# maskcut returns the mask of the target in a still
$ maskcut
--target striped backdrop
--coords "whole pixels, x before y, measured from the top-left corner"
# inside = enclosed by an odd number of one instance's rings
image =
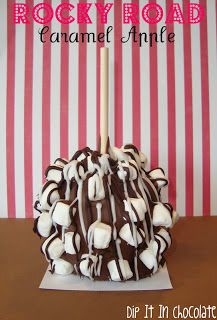
[[[114,26],[110,46],[110,136],[112,144],[120,147],[123,143],[132,142],[142,149],[149,159],[148,167],[163,166],[170,180],[170,186],[163,196],[173,203],[180,215],[217,215],[217,51],[217,9],[216,0],[192,0],[200,3],[205,9],[207,16],[200,25],[168,25],[167,32],[176,32],[176,45],[165,43],[156,45],[151,48],[145,43],[140,49],[138,44],[131,41],[121,45],[120,38],[122,34],[127,34],[131,26],[121,24],[121,0],[112,1],[116,3],[109,15],[108,25]],[[100,43],[68,44],[42,44],[39,39],[38,32],[40,25],[33,23],[26,25],[13,25],[13,1],[0,0],[0,159],[1,163],[0,178],[0,217],[33,217],[32,203],[43,181],[43,173],[46,166],[57,157],[70,157],[76,149],[86,146],[96,148],[99,135],[99,82],[99,57]],[[95,16],[93,25],[62,25],[53,19],[50,26],[52,32],[102,32],[106,27],[98,22]],[[164,22],[152,26],[142,22],[137,29],[144,32],[159,31]],[[156,0],[166,12],[173,0]],[[176,0],[186,13],[187,0]],[[61,0],[45,0],[55,8]],[[143,7],[149,0],[132,0]],[[29,5],[36,4],[42,0],[26,1]],[[90,14],[95,15],[94,6]]]

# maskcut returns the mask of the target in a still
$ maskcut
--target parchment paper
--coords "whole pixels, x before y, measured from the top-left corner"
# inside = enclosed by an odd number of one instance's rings
[[[50,273],[48,268],[43,278],[39,288],[44,289],[61,290],[84,291],[134,291],[139,290],[143,291],[148,290],[160,290],[171,289],[173,288],[170,279],[166,263],[163,268],[160,268],[156,274],[149,278],[142,279],[138,281],[115,282],[111,281],[92,281],[87,278],[81,278],[75,275],[62,276]]]

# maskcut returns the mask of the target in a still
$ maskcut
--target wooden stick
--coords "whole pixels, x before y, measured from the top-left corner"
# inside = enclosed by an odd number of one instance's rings
[[[109,80],[108,67],[108,57],[109,49],[104,47],[100,49],[100,152],[102,153],[106,153],[106,150],[108,138],[108,87],[109,83],[108,78]]]

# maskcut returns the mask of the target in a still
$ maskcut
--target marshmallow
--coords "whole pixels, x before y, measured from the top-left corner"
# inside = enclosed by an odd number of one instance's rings
[[[172,220],[170,212],[167,207],[162,204],[163,203],[158,203],[158,204],[154,206],[153,213],[153,225],[156,226],[163,226],[168,228],[172,226]]]
[[[62,167],[57,165],[51,165],[53,166],[49,166],[48,169],[47,169],[45,174],[48,181],[51,180],[56,181],[54,182],[59,183],[62,179]]]
[[[132,213],[131,214],[131,216],[134,222],[137,222],[137,217],[134,211],[134,210],[136,211],[139,218],[139,221],[143,221],[145,218],[145,214],[147,210],[146,204],[144,200],[141,198],[130,198],[130,201],[132,209],[130,207],[127,201],[125,200],[124,199],[125,211]]]
[[[88,179],[88,197],[90,201],[96,201],[101,200],[105,198],[105,194],[102,177],[100,177],[97,173]]]
[[[80,162],[76,160],[73,160],[67,164],[64,168],[63,170],[64,178],[67,180],[72,180],[74,178],[78,183],[84,176],[84,169]]]
[[[89,227],[88,234],[88,238],[89,244],[92,240],[93,241],[94,247],[97,249],[103,249],[108,248],[109,244],[111,240],[111,230],[112,232],[111,226],[101,222],[97,220]]]
[[[54,222],[62,226],[66,227],[66,228],[70,226],[71,222],[70,211],[70,206],[67,204],[61,201],[59,201],[54,205],[53,209],[52,218]]]
[[[158,187],[160,188],[166,185],[167,184],[167,180],[163,171],[161,168],[158,168],[153,170],[148,173],[151,178],[151,179],[156,180]],[[164,180],[161,180],[162,178]],[[158,180],[159,178],[160,180]]]
[[[45,183],[42,189],[40,196],[39,195],[41,207],[42,210],[46,210],[48,211],[54,202],[60,198],[58,190],[58,186],[55,182],[49,181]]]
[[[126,241],[129,245],[136,247],[141,243],[142,243],[143,239],[138,231],[136,231],[137,242],[137,246],[136,244],[131,231],[129,223],[127,223],[120,229],[119,234],[120,238],[121,238]],[[145,239],[145,234],[143,230],[141,229],[139,229],[143,236]]]
[[[162,228],[158,231],[157,235],[159,235],[164,238],[164,239],[166,242],[169,248],[171,244],[171,237],[168,231],[163,228]]]
[[[94,247],[97,249],[104,249],[108,247],[111,240],[111,226],[108,225],[103,223],[99,222],[96,226],[94,230]]]
[[[62,167],[64,167],[68,162],[66,159],[62,158],[57,158],[54,163],[56,165]]]
[[[124,153],[121,149],[114,147],[112,148],[111,149],[113,158],[115,159],[113,160],[124,161],[126,161],[124,160],[128,161],[129,157],[128,155]]]
[[[121,147],[121,150],[123,150],[123,152],[127,153],[130,159],[134,160],[139,167],[141,167],[141,162],[139,152],[137,148],[133,145],[132,144],[128,144],[126,145]]]
[[[158,267],[158,264],[156,256],[157,255],[158,245],[156,241],[151,240],[149,244],[148,248],[143,251],[142,252],[139,256],[140,259],[147,268],[151,270],[152,269],[153,269],[153,273],[157,271]]]
[[[42,252],[45,254],[47,260],[53,259],[50,256],[49,250],[48,252],[48,256],[47,254],[47,250],[51,243],[56,237],[57,239],[58,232],[56,228],[55,232],[50,235],[43,243],[41,247]]]
[[[72,232],[68,232],[66,233],[65,234],[65,238],[64,245],[66,253],[73,254],[75,254],[80,251],[80,235],[78,233]],[[74,241],[73,243],[73,239],[74,237]],[[76,248],[74,246],[75,244]]]
[[[43,237],[48,237],[50,234],[52,226],[52,223],[51,214],[48,212],[45,211],[41,213],[38,220],[37,227],[39,234]]]
[[[73,268],[72,264],[67,261],[66,261],[62,259],[58,259],[54,260],[52,264],[52,268],[54,268],[54,272],[57,274],[62,275],[68,275],[72,273],[73,272]]]
[[[118,270],[117,263],[120,263],[119,264],[120,269],[123,280],[127,280],[133,277],[133,274],[130,268],[129,263],[127,260],[119,259],[118,258],[118,262],[116,260],[111,260],[107,265],[108,269],[110,274],[111,280],[116,281],[121,281],[121,277]]]
[[[94,275],[99,276],[101,271],[101,264],[102,256],[97,257],[97,256],[85,254],[83,254],[81,258],[80,266],[80,270],[83,275],[88,277],[91,279],[92,279]]]
[[[62,254],[63,254],[65,250],[64,251],[64,246],[62,242],[59,238],[55,238],[49,245],[48,248],[48,252],[51,260],[52,259],[56,259],[60,258]]]
[[[157,240],[159,240],[160,244],[160,249],[159,253],[161,254],[165,251],[166,247],[167,247],[166,242],[163,238],[162,240],[162,236],[161,238],[157,233],[155,236],[156,241]]]
[[[78,156],[77,161],[81,161],[85,159],[86,157],[87,156],[83,153],[82,153]]]

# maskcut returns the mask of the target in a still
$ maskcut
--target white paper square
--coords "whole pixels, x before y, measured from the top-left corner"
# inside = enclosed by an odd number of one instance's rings
[[[111,281],[92,281],[87,278],[80,278],[79,276],[75,275],[62,276],[50,273],[48,268],[43,278],[39,288],[44,289],[61,290],[84,291],[131,291],[160,290],[173,289],[170,279],[168,271],[166,264],[165,263],[164,267],[160,268],[156,274],[149,278],[142,279],[138,281],[115,282]]]

